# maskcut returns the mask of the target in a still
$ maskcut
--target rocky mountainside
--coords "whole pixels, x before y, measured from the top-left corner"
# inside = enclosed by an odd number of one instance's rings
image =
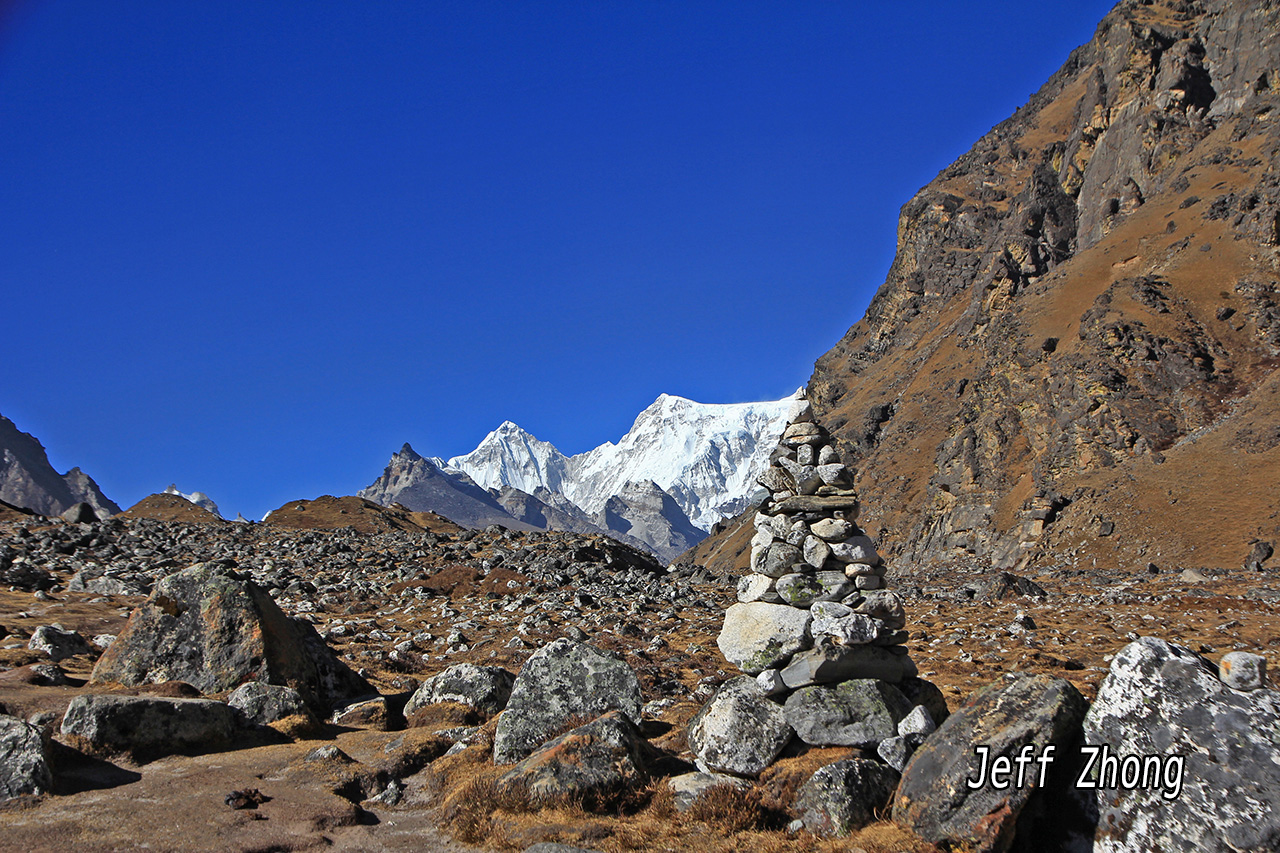
[[[638,416],[630,430],[615,444],[611,442],[568,458],[550,443],[541,441],[509,421],[490,433],[472,453],[450,459],[448,465],[466,472],[475,482],[490,489],[509,485],[532,495],[539,486],[564,496],[589,514],[599,513],[610,499],[622,493],[626,484],[652,482],[671,495],[692,524],[706,532],[719,520],[743,510],[757,488],[753,480],[764,468],[782,430],[792,399],[744,404],[704,404],[664,393]]]
[[[104,495],[92,478],[77,467],[64,474],[58,474],[49,463],[45,449],[35,437],[21,431],[7,418],[0,416],[0,500],[46,515],[58,515],[78,503],[88,503],[101,518],[118,513],[121,509]]]
[[[861,522],[893,554],[928,563],[975,555],[998,565],[1242,565],[1280,538],[1274,495],[1280,464],[1280,127],[1280,8],[1271,2],[1121,2],[1038,93],[901,208],[896,259],[865,315],[817,364],[808,389],[818,420],[831,429],[872,508]]]

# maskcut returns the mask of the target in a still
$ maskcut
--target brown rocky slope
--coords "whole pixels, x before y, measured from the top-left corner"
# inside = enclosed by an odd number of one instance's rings
[[[1280,465],[1280,175],[1280,7],[1259,2],[1131,2],[1125,0],[1026,105],[998,126],[901,208],[896,260],[866,313],[818,363],[807,389],[819,420],[830,428],[872,508],[861,521],[889,554],[925,564],[976,557],[998,566],[1240,566],[1280,537],[1274,485]],[[736,567],[744,558],[734,545],[721,550]],[[703,543],[701,559],[721,545],[720,540]]]

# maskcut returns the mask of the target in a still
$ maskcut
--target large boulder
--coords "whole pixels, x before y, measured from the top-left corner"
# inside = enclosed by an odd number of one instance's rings
[[[595,805],[613,801],[620,795],[648,782],[644,741],[634,723],[622,711],[611,711],[590,722],[548,742],[518,763],[500,778],[499,786],[519,786],[528,792],[535,802],[554,802],[580,797]]]
[[[825,766],[816,771],[802,786],[797,797],[795,807],[806,830],[818,836],[844,836],[871,823],[890,801],[900,778],[899,773],[890,767],[868,759],[853,758]]]
[[[47,760],[46,741],[39,729],[15,717],[0,712],[0,801],[24,795],[38,795],[46,792],[52,787],[52,774]]]
[[[996,682],[975,694],[922,743],[904,769],[893,805],[893,819],[929,841],[967,844],[977,853],[1008,850],[1017,832],[1023,849],[1050,849],[1050,845],[1033,845],[1041,829],[1035,826],[1046,810],[1046,797],[1052,797],[1055,808],[1061,805],[1072,780],[1070,754],[1077,749],[1087,702],[1067,680],[1043,675],[1018,674],[1007,681]],[[1052,761],[1045,766],[1033,760],[1024,766],[1020,785],[1015,764],[1014,775],[993,777],[996,759],[1016,760],[1025,753],[1031,760],[1043,756],[1052,744]]]
[[[225,567],[201,563],[159,580],[148,599],[132,613],[126,627],[94,666],[91,684],[118,682],[127,686],[176,680],[187,682],[208,695],[229,691],[250,680],[286,685],[298,691],[318,717],[358,696],[374,693],[373,688],[336,657],[310,624],[288,617],[262,588]]]
[[[709,773],[718,772],[754,778],[773,762],[793,736],[793,732],[780,705],[764,693],[755,678],[742,676],[724,683],[716,693],[691,721],[687,734],[687,741],[696,758],[699,769]]]
[[[829,686],[813,686],[800,689],[787,698],[784,707],[786,720],[805,743],[816,746],[852,746],[874,749],[879,742],[897,735],[898,724],[911,710],[912,706],[899,690],[889,683],[873,679],[856,679]]]
[[[218,751],[230,747],[238,730],[237,712],[228,705],[213,700],[90,694],[74,697],[63,718],[61,733],[73,744],[90,752],[102,754],[128,754],[141,762],[172,754],[195,754]]]
[[[576,717],[594,717],[612,710],[620,710],[638,726],[641,719],[642,700],[639,682],[634,673],[625,663],[590,646],[562,638],[545,646],[530,657],[515,680],[505,710],[498,721],[494,737],[494,761],[498,764],[509,764],[521,760],[563,729],[566,723]]]
[[[732,604],[726,612],[722,630],[717,641],[719,648],[726,659],[747,674],[753,675],[785,663],[794,654],[810,646],[812,641],[809,632],[810,615],[808,611],[786,605],[758,602]]]
[[[453,702],[468,706],[488,715],[494,714],[504,709],[508,701],[516,678],[514,674],[500,667],[463,663],[452,666],[425,680],[410,698],[404,709],[404,716],[408,718],[427,705],[443,702]]]
[[[1098,819],[1093,851],[1163,850],[1170,851],[1280,850],[1280,692],[1266,689],[1236,690],[1221,682],[1218,667],[1186,648],[1147,636],[1130,644],[1117,654],[1084,721],[1084,741],[1098,750],[1086,779],[1099,787],[1078,789],[1096,804]],[[1114,781],[1123,781],[1127,762],[1138,784],[1117,786]],[[1099,778],[1104,769],[1116,778]],[[1115,759],[1110,771],[1106,757]]]

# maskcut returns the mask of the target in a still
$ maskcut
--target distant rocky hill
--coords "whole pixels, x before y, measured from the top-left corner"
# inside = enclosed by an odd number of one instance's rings
[[[617,444],[610,442],[571,458],[508,421],[489,434],[473,452],[447,460],[419,456],[407,444],[392,459],[381,478],[359,494],[384,506],[397,501],[413,509],[432,510],[470,528],[495,523],[520,530],[541,529],[608,535],[651,552],[669,561],[702,539],[714,523],[747,507],[755,490],[754,477],[766,467],[793,400],[715,405],[663,394],[638,416],[632,428]]]
[[[7,418],[0,416],[0,500],[45,515],[58,515],[77,503],[88,503],[101,518],[121,512],[119,506],[105,496],[93,479],[78,468],[73,468],[65,474],[58,474],[49,463],[45,449],[35,437],[21,431]]]
[[[1168,564],[1241,566],[1256,549],[1280,539],[1274,494],[1280,471],[1280,88],[1280,7],[1265,2],[1122,2],[1026,105],[990,132],[901,208],[896,259],[866,313],[817,364],[807,390],[819,419],[831,429],[872,508],[861,521],[891,554],[926,563],[974,555],[1004,568],[1025,564],[1148,566]]]
[[[216,504],[209,496],[202,492],[198,491],[191,493],[184,493],[177,489],[176,484],[172,484],[161,494],[175,495],[183,498],[201,508],[209,512],[217,518],[223,518],[223,517]]]

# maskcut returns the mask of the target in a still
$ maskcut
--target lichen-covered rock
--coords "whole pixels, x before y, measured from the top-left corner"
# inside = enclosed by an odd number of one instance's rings
[[[911,710],[911,704],[894,686],[886,682],[872,679],[856,679],[828,686],[815,686],[799,689],[786,699],[784,710],[786,720],[805,743],[815,746],[853,746],[874,749],[879,742],[898,735],[898,724]]]
[[[795,805],[805,829],[818,836],[844,836],[875,821],[877,812],[885,808],[892,798],[899,779],[899,773],[886,765],[866,759],[853,758],[819,768],[801,788]]]
[[[1077,747],[1087,702],[1066,679],[1024,674],[985,687],[954,713],[917,749],[903,772],[893,806],[893,819],[932,843],[954,842],[967,844],[980,853],[1008,850],[1017,828],[1024,847],[1036,834],[1033,819],[1045,807],[1045,790],[1038,785],[1039,764],[1030,765],[1020,786],[1014,783],[1002,788],[988,783],[972,789],[968,780],[978,780],[982,771],[978,747],[988,748],[990,758],[1017,757],[1028,744],[1036,756],[1052,743],[1056,757],[1046,776],[1046,788],[1061,791],[1054,804],[1065,800],[1065,785],[1071,781],[1068,754]]]
[[[240,711],[247,721],[259,725],[266,725],[291,716],[307,716],[311,713],[298,691],[284,685],[276,685],[254,681],[243,684],[228,696],[226,704]]]
[[[91,752],[106,754],[129,754],[139,761],[146,761],[170,754],[196,754],[215,751],[229,747],[238,728],[236,711],[226,704],[210,700],[90,694],[75,697],[69,705],[61,727],[61,733],[75,744]]]
[[[1081,791],[1096,802],[1098,822],[1093,848],[1098,853],[1157,849],[1170,852],[1280,850],[1280,691],[1261,689],[1239,691],[1222,684],[1213,664],[1186,648],[1145,636],[1117,653],[1084,722],[1085,743],[1107,747],[1111,756],[1184,756],[1180,774],[1172,764],[1162,766],[1156,783],[1127,789],[1110,786]]]
[[[145,603],[133,611],[124,629],[95,665],[90,682],[96,684],[116,682],[129,686],[173,680],[185,681],[207,694],[225,692],[253,680],[290,686],[299,692],[319,717],[359,696],[374,693],[373,688],[335,656],[309,623],[288,617],[262,588],[222,566],[199,564],[159,580]]]
[[[426,679],[410,698],[404,709],[406,719],[428,705],[443,702],[454,702],[474,708],[485,714],[492,715],[504,709],[509,699],[516,678],[514,674],[500,667],[464,663],[451,666],[439,673]]]
[[[646,783],[648,779],[644,741],[633,722],[622,711],[610,711],[591,722],[560,736],[540,747],[502,776],[498,784],[521,786],[537,801],[555,801],[565,798],[581,797],[595,804],[610,802],[622,794]]]
[[[46,742],[39,729],[15,717],[0,713],[0,801],[24,795],[38,795],[46,792],[52,787],[52,775],[46,756]]]
[[[669,778],[668,784],[674,795],[675,809],[680,812],[687,811],[701,794],[714,788],[728,786],[743,789],[750,787],[751,783],[744,778],[718,773],[707,773],[699,771]]]
[[[642,700],[639,682],[634,673],[626,664],[590,646],[566,639],[559,639],[545,646],[530,657],[515,680],[505,710],[499,720],[494,735],[494,761],[498,764],[509,764],[523,759],[544,743],[571,718],[598,715],[619,709],[638,725],[641,719]]]
[[[1246,691],[1260,689],[1266,685],[1266,659],[1262,656],[1241,651],[1236,651],[1224,655],[1219,665],[1219,675],[1224,684],[1234,689]]]
[[[45,652],[55,662],[80,654],[86,654],[92,651],[87,641],[77,632],[64,630],[60,625],[45,625],[35,629],[28,644],[28,649]]]
[[[811,639],[808,631],[810,615],[807,611],[785,605],[762,602],[735,603],[726,612],[724,624],[717,641],[719,648],[726,659],[746,673],[753,675],[786,662],[792,655],[810,645]]]
[[[768,767],[792,738],[793,732],[780,705],[765,695],[753,677],[741,676],[724,683],[716,693],[691,721],[686,738],[701,770],[753,777]]]

